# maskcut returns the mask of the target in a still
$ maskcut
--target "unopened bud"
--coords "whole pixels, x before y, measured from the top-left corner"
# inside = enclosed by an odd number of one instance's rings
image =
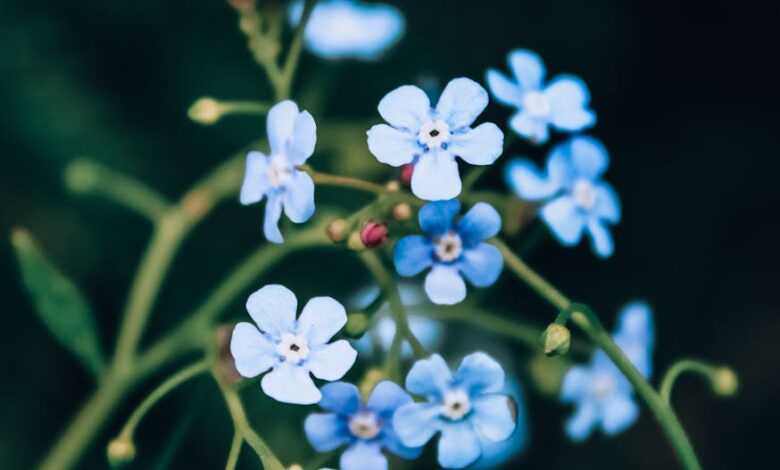
[[[406,203],[399,203],[393,207],[392,212],[393,218],[397,221],[405,221],[410,219],[412,215],[412,209],[410,205]]]
[[[117,467],[127,464],[134,460],[136,453],[135,447],[132,441],[128,438],[123,437],[119,437],[109,442],[107,449],[107,457],[109,462],[112,466]]]
[[[571,344],[571,334],[568,328],[562,325],[555,323],[550,324],[542,335],[543,349],[545,354],[549,356],[560,355],[564,355],[569,351]]]
[[[406,164],[401,167],[399,178],[402,184],[406,186],[410,186],[414,169],[414,164]]]
[[[363,313],[350,313],[347,317],[347,322],[345,328],[345,332],[348,336],[355,337],[355,338],[361,336],[368,329],[369,323],[369,318]]]
[[[84,159],[78,159],[73,161],[66,167],[65,174],[65,183],[68,189],[74,192],[79,193],[90,191],[97,184],[98,178],[98,171],[95,165],[89,161]]]
[[[303,467],[299,464],[293,464],[289,466],[287,470],[303,470]]]
[[[188,110],[188,115],[191,120],[202,125],[210,125],[216,123],[222,116],[224,112],[223,106],[216,100],[210,97],[204,97],[195,101]]]
[[[393,192],[398,192],[400,189],[400,184],[396,181],[390,181],[386,183],[385,187],[388,191]]]
[[[347,247],[354,251],[363,251],[366,247],[362,241],[361,236],[359,232],[355,231],[355,232],[350,233],[349,237],[347,240]]]
[[[563,377],[569,366],[568,362],[564,359],[560,357],[549,357],[543,354],[539,353],[533,356],[528,365],[528,369],[531,382],[542,395],[554,396],[559,393]]]
[[[326,233],[329,239],[335,243],[343,241],[346,237],[348,229],[348,222],[343,219],[335,219],[328,224],[326,228]]]
[[[375,248],[383,244],[387,240],[388,234],[388,228],[386,223],[369,221],[365,224],[360,232],[360,238],[364,246],[368,248]]]
[[[361,393],[364,397],[368,397],[371,393],[376,385],[383,380],[387,378],[385,374],[381,369],[377,368],[370,368],[366,373],[363,379],[359,385],[359,389]]]
[[[739,381],[737,376],[733,370],[727,367],[720,367],[714,371],[711,378],[711,382],[713,390],[717,395],[724,396],[732,396],[737,393],[739,386]]]

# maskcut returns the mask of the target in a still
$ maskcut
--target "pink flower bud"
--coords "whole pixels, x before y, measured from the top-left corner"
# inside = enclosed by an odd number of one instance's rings
[[[401,167],[400,174],[399,178],[402,183],[407,186],[410,186],[413,173],[414,169],[414,165],[410,163],[411,164],[406,164]]]
[[[385,223],[369,221],[363,227],[360,233],[360,237],[363,244],[368,248],[374,248],[379,246],[387,240],[388,234],[388,228]]]

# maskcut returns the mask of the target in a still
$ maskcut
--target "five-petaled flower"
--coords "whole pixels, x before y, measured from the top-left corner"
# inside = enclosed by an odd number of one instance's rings
[[[413,394],[425,397],[428,402],[410,403],[402,406],[394,413],[393,424],[401,442],[410,447],[422,446],[430,440],[436,432],[442,432],[438,444],[438,462],[444,468],[462,468],[476,461],[482,453],[481,440],[497,442],[509,438],[515,428],[515,423],[510,398],[500,393],[504,385],[504,371],[494,359],[482,352],[476,352],[465,357],[453,376],[443,358],[436,354],[415,363],[406,377],[406,389]]]
[[[283,243],[283,238],[278,226],[278,222],[283,208],[288,218],[296,223],[303,223],[313,215],[315,209],[314,196],[314,183],[310,176],[296,167],[302,164],[313,154],[316,142],[316,125],[312,116],[306,111],[300,111],[293,101],[286,100],[275,105],[270,109],[267,119],[267,134],[272,155],[267,156],[258,151],[250,151],[247,156],[245,174],[240,194],[240,202],[245,205],[259,202],[263,197],[267,196],[264,224],[264,234],[267,239],[275,243]]]
[[[488,85],[496,100],[506,105],[519,108],[517,112],[508,122],[514,131],[536,143],[540,144],[547,141],[549,133],[548,129],[550,125],[561,131],[576,132],[592,126],[596,121],[596,115],[587,108],[589,100],[589,91],[585,84],[577,77],[570,75],[559,75],[545,87],[543,83],[545,67],[538,55],[531,51],[520,49],[511,52],[507,58],[514,77],[511,79],[494,69],[488,70],[486,77]]]
[[[487,203],[476,203],[456,224],[454,220],[460,210],[460,201],[454,200],[430,202],[421,208],[418,215],[419,223],[425,235],[411,235],[398,240],[394,248],[394,261],[397,272],[402,276],[413,276],[432,266],[425,280],[425,290],[431,301],[437,304],[455,304],[462,301],[466,296],[466,287],[463,277],[476,287],[487,287],[496,281],[503,267],[503,259],[499,250],[494,246],[483,241],[497,235],[501,226],[501,218],[497,211]]]
[[[573,403],[577,406],[575,413],[565,424],[565,432],[573,441],[583,441],[589,436],[595,427],[600,426],[605,434],[614,435],[626,430],[638,417],[639,409],[634,399],[632,386],[602,350],[598,350],[594,354],[588,366],[574,366],[564,376],[560,396],[563,403]],[[629,359],[646,378],[651,375],[654,334],[652,312],[647,304],[640,302],[635,302],[625,306],[619,315],[618,329],[613,336],[616,343],[623,351]]]
[[[393,428],[392,421],[393,414],[399,406],[413,402],[411,398],[399,385],[389,381],[383,381],[376,385],[365,404],[361,402],[360,393],[355,385],[343,382],[337,382],[325,385],[322,389],[323,398],[319,405],[328,412],[309,414],[304,423],[304,429],[308,440],[319,453],[333,450],[347,444],[347,448],[341,455],[339,469],[344,470],[382,470],[388,468],[387,458],[381,452],[382,448],[405,459],[413,459],[419,456],[422,449],[405,446],[399,439]]]
[[[449,81],[434,109],[423,89],[410,85],[402,86],[390,92],[379,102],[378,112],[391,125],[383,124],[374,125],[368,132],[368,145],[371,152],[379,161],[397,167],[411,163],[415,164],[411,182],[412,193],[423,200],[444,200],[456,197],[461,191],[461,183],[456,156],[473,165],[490,165],[501,155],[503,148],[503,133],[494,123],[483,123],[474,128],[469,127],[488,105],[488,94],[481,85],[467,78],[457,78]]]
[[[594,252],[601,257],[609,257],[614,251],[613,239],[607,228],[607,224],[617,224],[621,218],[621,207],[619,198],[610,185],[600,179],[608,167],[609,157],[606,150],[598,140],[584,136],[576,136],[554,147],[547,160],[546,174],[542,174],[533,163],[525,159],[515,159],[506,167],[506,180],[520,198],[531,201],[543,201],[540,215],[561,243],[567,246],[574,246],[579,242],[585,230],[590,236]]]
[[[327,343],[345,324],[347,319],[344,307],[331,297],[314,297],[304,307],[300,316],[296,321],[297,300],[293,292],[281,285],[267,285],[251,295],[247,301],[246,308],[257,326],[244,322],[238,324],[234,330],[230,346],[237,370],[243,376],[249,378],[255,377],[271,369],[262,379],[261,386],[265,393],[278,401],[299,404],[312,404],[320,401],[321,394],[309,374],[323,380],[332,381],[342,378],[355,362],[357,353],[345,339]]]

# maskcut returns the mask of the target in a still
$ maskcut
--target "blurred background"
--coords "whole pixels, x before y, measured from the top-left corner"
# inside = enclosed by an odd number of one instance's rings
[[[523,46],[541,53],[551,74],[574,72],[588,83],[599,122],[592,133],[604,141],[613,158],[607,177],[622,195],[625,218],[615,231],[617,253],[607,261],[596,260],[586,244],[567,250],[548,237],[528,257],[529,262],[572,297],[589,302],[610,326],[620,305],[639,297],[655,306],[657,328],[656,377],[678,357],[693,356],[733,366],[741,377],[741,393],[731,401],[715,398],[703,381],[688,376],[679,383],[672,400],[706,468],[739,468],[771,459],[780,412],[777,339],[780,334],[776,287],[780,269],[772,254],[780,234],[776,121],[780,95],[777,55],[780,4],[772,2],[523,1],[393,1],[407,16],[407,35],[380,63],[326,62],[305,53],[295,93],[320,121],[352,119],[379,122],[375,104],[388,90],[405,83],[441,84],[458,75],[483,81],[487,67],[506,69],[506,53]],[[233,117],[206,128],[189,121],[186,108],[203,94],[225,99],[268,99],[269,91],[261,69],[253,63],[236,25],[237,15],[224,1],[132,2],[24,2],[10,0],[0,6],[0,97],[5,115],[0,130],[4,168],[0,173],[0,227],[6,236],[15,225],[28,228],[59,267],[79,285],[93,303],[105,351],[110,351],[128,286],[151,230],[147,221],[102,199],[72,197],[63,186],[63,168],[73,157],[84,156],[139,179],[173,199],[229,155],[265,133],[263,118]],[[2,380],[0,407],[0,468],[32,468],[94,385],[89,375],[44,329],[19,281],[18,270],[7,236],[0,246],[0,291],[3,299]],[[486,343],[519,376],[526,392],[530,446],[508,468],[678,468],[656,422],[645,409],[637,425],[613,440],[597,434],[583,445],[570,444],[563,435],[562,422],[571,412],[527,383],[528,349],[503,341],[498,347],[458,326],[447,329],[448,354],[457,355]],[[146,335],[152,340],[198,304],[227,272],[262,241],[260,207],[242,208],[236,201],[222,205],[188,240],[169,275]],[[233,430],[215,386],[202,378],[187,385],[153,411],[137,432],[139,456],[132,468],[223,468]],[[284,262],[261,280],[286,283],[302,298],[325,294],[344,299],[368,279],[354,258],[328,251],[304,253]],[[308,407],[274,406],[261,392],[244,394],[250,419],[286,462],[313,454],[300,429]],[[541,326],[555,313],[506,273],[491,291],[491,303]],[[88,453],[79,468],[105,468],[104,446],[139,400],[166,375],[162,373],[131,394]],[[503,191],[501,172],[503,156],[480,184]],[[510,110],[493,104],[482,117],[505,126]],[[546,151],[516,142],[512,151],[542,161]],[[325,155],[310,162],[325,169],[343,168],[346,163]],[[245,448],[240,468],[256,468],[256,461]],[[241,299],[224,318],[243,318]],[[335,200],[333,191],[318,190],[318,201]]]

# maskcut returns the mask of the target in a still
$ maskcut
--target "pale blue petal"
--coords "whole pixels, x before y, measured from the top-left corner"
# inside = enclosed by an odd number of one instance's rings
[[[271,284],[263,287],[249,296],[246,303],[246,309],[252,318],[262,331],[277,339],[283,333],[292,332],[294,328],[297,305],[297,300],[295,294],[283,285]]]
[[[430,119],[431,112],[431,108],[429,99],[423,90],[415,86],[409,85],[404,85],[390,92],[381,99],[377,109],[384,120],[394,127],[407,130],[414,134],[418,132],[422,124]]]
[[[433,354],[429,358],[419,360],[415,362],[407,375],[405,382],[405,388],[413,394],[434,398],[439,398],[450,385],[452,381],[452,375],[449,368],[441,356],[437,354]],[[405,444],[415,446],[409,443],[404,440]]]
[[[529,50],[520,49],[510,52],[508,59],[509,65],[523,92],[533,91],[540,89],[545,73],[545,67],[539,55]]]
[[[423,451],[423,447],[410,447],[403,444],[392,426],[392,421],[387,421],[382,431],[381,444],[390,452],[404,459],[410,460],[418,458]],[[392,420],[392,415],[388,419]]]
[[[307,221],[313,215],[315,210],[314,191],[315,187],[312,179],[307,173],[298,170],[294,170],[290,180],[287,182],[283,197],[284,212],[291,221],[295,223],[302,223]]]
[[[555,184],[559,188],[570,187],[573,183],[576,177],[569,153],[570,148],[567,141],[553,147],[547,159],[546,166],[547,176],[550,182]]]
[[[292,137],[287,150],[287,157],[293,165],[302,165],[314,152],[317,138],[316,133],[316,124],[311,114],[307,111],[300,112],[295,120]]]
[[[231,354],[234,359],[236,369],[243,377],[252,378],[266,371],[274,365],[275,361],[275,345],[265,337],[253,324],[242,322],[237,324],[233,331],[231,338],[230,347]]]
[[[319,402],[321,398],[321,394],[315,385],[307,370],[302,368],[285,363],[281,363],[275,367],[272,371],[263,376],[261,386],[264,392],[269,396],[280,402],[296,404],[313,404]]]
[[[468,421],[461,421],[457,422],[448,423],[442,427],[442,433],[438,443],[438,461],[441,466],[445,468],[462,468],[472,463],[480,457],[481,451],[477,434]]]
[[[355,414],[360,409],[361,403],[361,397],[358,389],[354,384],[343,382],[335,382],[324,385],[321,389],[322,398],[319,404],[320,407],[339,415],[348,416]]]
[[[341,417],[334,413],[314,413],[307,416],[304,422],[304,430],[308,441],[317,452],[327,452],[335,449],[347,443],[352,439],[346,421]],[[326,389],[323,387],[323,394]]]
[[[522,93],[519,87],[503,74],[494,69],[489,69],[486,74],[486,79],[488,87],[496,100],[503,104],[518,107],[522,102]]]
[[[411,396],[407,393],[397,384],[388,380],[384,380],[375,386],[370,395],[367,402],[366,407],[374,412],[384,420],[391,419],[394,412],[398,407],[412,402]]]
[[[451,305],[456,304],[464,300],[466,296],[466,285],[457,268],[452,266],[442,265],[435,265],[427,275],[424,284],[425,291],[429,298],[434,304],[445,305]]]
[[[400,440],[405,446],[412,447],[419,447],[426,444],[440,428],[441,424],[440,417],[440,405],[429,403],[412,403],[402,406],[394,413],[393,420],[393,427]]]
[[[578,131],[595,124],[595,114],[586,108],[589,100],[589,92],[584,82],[577,77],[569,75],[561,75],[549,84],[544,92],[550,104],[552,123],[561,130],[570,131]]]
[[[284,242],[283,237],[279,228],[278,223],[281,216],[283,204],[283,196],[276,194],[269,194],[267,201],[264,216],[264,221],[263,228],[266,239],[271,242],[279,244]]]
[[[567,420],[564,427],[566,433],[570,439],[576,442],[581,442],[587,438],[596,424],[599,418],[597,405],[588,399],[587,401],[580,402],[573,416]]]
[[[413,235],[404,237],[397,241],[394,247],[394,264],[399,275],[407,277],[416,275],[432,265],[433,263],[433,246],[428,238],[420,235]]]
[[[579,176],[594,180],[598,179],[607,169],[609,162],[609,157],[606,149],[600,141],[592,137],[584,136],[579,136],[571,139],[568,144],[571,157],[571,161],[574,169]]]
[[[461,207],[460,202],[456,199],[449,199],[451,200],[438,201],[425,204],[418,212],[418,221],[421,228],[425,233],[433,237],[441,235],[450,231],[453,227],[454,218],[459,214]]]
[[[454,383],[466,390],[471,398],[481,394],[499,392],[504,386],[505,374],[500,364],[487,354],[483,352],[475,352],[465,357],[462,361],[454,375]]]
[[[511,460],[523,451],[527,446],[530,437],[527,422],[527,412],[522,391],[516,379],[508,377],[504,391],[514,399],[516,416],[515,420],[515,428],[508,439],[497,442],[490,441],[480,434],[479,439],[483,454],[480,458],[471,468],[475,470],[481,470],[503,468]]]
[[[473,423],[476,431],[482,436],[491,441],[501,441],[509,438],[515,428],[515,421],[512,414],[512,407],[509,396],[495,394],[493,395],[481,396],[474,401],[473,418]]]
[[[420,156],[419,161],[415,164],[411,182],[412,193],[420,199],[432,201],[452,199],[460,194],[462,185],[456,160],[449,152],[440,150],[428,152]]]
[[[538,169],[534,163],[526,159],[515,159],[510,161],[505,170],[506,180],[509,185],[519,198],[529,201],[535,201],[549,198],[561,189],[561,185],[557,182],[543,174]]]
[[[296,120],[299,114],[299,110],[297,104],[289,99],[275,104],[269,111],[267,117],[267,134],[271,149],[271,155],[285,153],[287,146],[293,135]]]
[[[501,218],[498,212],[490,204],[483,202],[478,202],[457,222],[457,231],[465,247],[473,247],[477,245],[481,242],[497,235],[501,228]]]
[[[503,151],[503,144],[504,136],[502,131],[493,123],[483,123],[478,126],[463,133],[453,135],[450,140],[448,150],[451,153],[461,158],[468,163],[474,165],[488,165],[494,163]]]
[[[628,304],[622,308],[618,316],[618,330],[616,334],[626,336],[639,343],[645,344],[651,349],[654,342],[654,325],[652,308],[646,302],[640,301],[635,301]]]
[[[359,440],[345,450],[340,459],[340,470],[364,470],[368,469],[385,470],[389,467],[386,457],[381,452],[381,448],[377,442],[366,442]]]
[[[629,396],[625,396],[621,394],[617,394],[606,402],[603,408],[602,423],[602,427],[605,433],[609,435],[617,434],[623,431],[629,427],[635,422],[639,415],[639,409],[637,405]]]
[[[596,255],[602,258],[606,258],[612,255],[614,251],[614,244],[613,239],[606,225],[596,219],[591,219],[587,226],[591,241],[592,248]]]
[[[239,199],[241,204],[246,205],[259,202],[271,187],[267,172],[268,159],[264,154],[258,151],[252,151],[247,154],[245,171]]]
[[[591,211],[593,215],[614,224],[619,222],[621,218],[621,205],[619,197],[612,187],[608,184],[604,182],[600,182],[595,186],[596,194],[595,204]]]
[[[347,340],[339,340],[311,352],[305,366],[319,379],[330,381],[341,379],[349,370],[354,364],[357,357],[357,351],[351,346]]]
[[[535,144],[543,144],[549,139],[548,123],[544,120],[533,116],[525,111],[522,111],[515,114],[510,120],[509,125],[516,133],[528,139]]]
[[[587,394],[591,380],[591,374],[588,368],[581,366],[572,366],[566,373],[563,378],[560,393],[560,399],[564,402],[573,402],[578,400]]]
[[[486,287],[492,285],[497,280],[501,273],[503,268],[503,258],[500,251],[494,246],[488,243],[482,243],[474,248],[465,250],[460,264],[459,269],[469,282],[476,287]]]
[[[578,210],[572,198],[568,194],[557,198],[546,204],[541,211],[541,216],[561,243],[568,246],[575,245],[580,239],[586,223],[582,215]]]
[[[379,124],[371,127],[367,133],[369,150],[380,162],[397,167],[406,164],[411,163],[413,159],[421,150],[417,140],[416,136],[404,130],[398,130],[386,124]]]
[[[478,83],[468,78],[462,77],[451,80],[447,85],[441,95],[436,107],[437,117],[444,120],[449,125],[451,132],[471,125],[487,106],[488,102],[488,95],[486,90]]]
[[[310,347],[322,345],[326,343],[346,324],[347,320],[346,312],[343,305],[331,297],[314,297],[306,303],[298,320],[298,332],[308,338]]]

